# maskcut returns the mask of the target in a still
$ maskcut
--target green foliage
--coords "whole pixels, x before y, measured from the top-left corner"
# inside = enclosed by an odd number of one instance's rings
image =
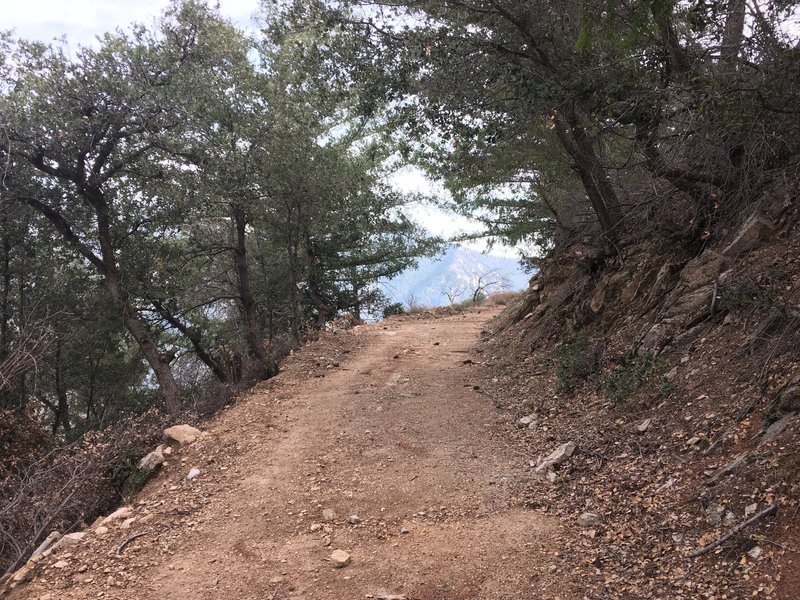
[[[555,353],[558,363],[556,372],[559,392],[570,392],[578,381],[585,381],[600,371],[604,349],[602,342],[591,340],[586,332],[582,330],[571,334],[558,348]]]
[[[405,314],[405,309],[403,303],[399,302],[388,305],[384,308],[382,312],[384,318],[394,315],[401,315]]]
[[[65,45],[30,43],[4,33],[0,39],[0,161],[3,165],[0,211],[0,358],[16,346],[19,328],[27,321],[57,315],[57,345],[0,396],[0,407],[36,402],[59,437],[69,439],[165,400],[171,410],[181,409],[184,393],[210,381],[239,385],[246,370],[256,377],[274,373],[268,350],[279,355],[287,344],[269,341],[301,338],[343,312],[378,311],[385,301],[376,290],[375,280],[399,273],[439,245],[407,217],[402,208],[409,199],[386,184],[388,159],[394,148],[383,143],[380,124],[356,116],[352,79],[325,53],[345,46],[326,20],[308,28],[299,21],[325,16],[321,6],[309,6],[287,17],[276,7],[258,41],[240,32],[204,1],[174,0],[154,27],[138,26],[102,36],[95,45],[72,52]]]
[[[127,498],[143,489],[152,472],[138,468],[138,462],[145,453],[144,449],[132,447],[128,447],[117,457],[115,462],[111,466],[108,477],[111,484],[121,497]]]
[[[780,296],[784,293],[784,287],[791,282],[785,273],[778,270],[771,269],[755,279],[749,279],[733,285],[720,287],[719,296],[719,307],[721,311],[765,313],[781,306]]]
[[[640,390],[652,387],[657,388],[660,394],[666,396],[672,393],[674,388],[671,382],[664,377],[659,377],[658,373],[663,367],[663,360],[648,352],[639,353],[632,351],[622,357],[616,368],[606,375],[603,381],[603,392],[610,399],[617,403],[622,403]]]

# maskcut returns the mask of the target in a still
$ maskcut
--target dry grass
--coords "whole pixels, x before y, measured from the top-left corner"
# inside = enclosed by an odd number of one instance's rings
[[[522,292],[514,292],[505,291],[492,294],[482,302],[483,305],[490,306],[505,306],[522,295]]]

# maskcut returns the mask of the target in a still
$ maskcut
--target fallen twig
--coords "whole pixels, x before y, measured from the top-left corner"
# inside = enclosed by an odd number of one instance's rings
[[[694,558],[705,554],[716,548],[740,532],[749,525],[773,513],[777,510],[777,505],[773,504],[768,507],[747,520],[736,526],[720,538],[713,542],[699,549],[693,551],[688,554],[688,558]]]
[[[116,551],[116,555],[120,555],[126,546],[133,541],[150,533],[152,531],[150,529],[134,534],[125,539],[118,547]]]

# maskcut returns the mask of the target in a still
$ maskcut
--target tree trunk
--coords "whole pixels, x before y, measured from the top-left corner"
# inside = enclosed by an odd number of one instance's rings
[[[293,243],[290,236],[288,243],[287,255],[289,266],[290,306],[291,304],[291,330],[293,338],[298,342],[300,338],[299,331],[300,314],[298,292],[297,287],[298,283],[297,272],[296,248],[293,247]]]
[[[4,231],[2,247],[3,247],[3,280],[2,297],[0,300],[0,360],[7,356],[9,348],[8,329],[8,325],[10,317],[9,304],[11,285],[11,276],[10,261],[11,245],[8,233]],[[4,219],[3,227],[4,229],[8,226]]]
[[[264,340],[258,316],[258,307],[252,292],[246,244],[246,229],[247,221],[243,207],[235,202],[231,207],[235,228],[234,263],[237,276],[237,289],[240,308],[245,328],[249,353],[260,362],[264,371],[263,375],[268,378],[277,374],[277,366],[273,358],[267,354],[264,344]]]
[[[202,333],[196,329],[182,322],[179,318],[166,308],[162,302],[153,299],[152,304],[157,313],[168,323],[186,337],[192,345],[196,356],[210,369],[217,379],[223,382],[227,381],[228,377],[225,368],[205,347],[202,342]]]
[[[738,61],[740,51],[743,39],[745,21],[746,5],[746,0],[729,0],[727,10],[726,19],[722,42],[720,50],[720,60],[723,65],[734,66]]]
[[[59,337],[56,343],[55,356],[55,385],[57,401],[56,410],[53,427],[53,434],[56,434],[60,425],[63,428],[65,435],[69,436],[71,429],[68,398],[67,391],[63,376],[63,366],[62,341]]]
[[[138,315],[135,309],[127,299],[118,300],[118,305],[123,309],[123,321],[128,332],[133,336],[143,353],[157,380],[166,408],[170,413],[175,414],[182,410],[181,391],[175,380],[168,363],[162,360],[160,351],[152,339],[152,335],[147,326]],[[113,295],[112,288],[117,287],[115,294],[119,294],[119,286],[107,279],[106,286]]]
[[[318,268],[319,262],[314,251],[314,244],[307,235],[305,239],[306,253],[306,264],[308,275],[308,289],[310,298],[318,312],[317,321],[317,328],[320,330],[324,328],[327,315],[326,316],[327,307],[320,288]]]
[[[132,304],[128,295],[124,290],[120,282],[120,278],[114,266],[104,274],[104,285],[117,309],[121,312],[124,326],[137,343],[155,376],[166,407],[170,413],[175,414],[182,410],[181,391],[175,380],[167,361],[163,360],[160,352],[146,323],[139,317],[138,312]]]
[[[587,125],[574,106],[566,106],[557,110],[555,118],[555,129],[557,136],[565,150],[572,159],[576,170],[599,222],[606,241],[613,249],[622,231],[623,219],[616,193],[594,148],[593,139],[587,129]]]
[[[100,190],[83,191],[96,213],[98,240],[101,252],[103,277],[105,286],[114,304],[121,313],[125,327],[137,342],[156,378],[166,407],[170,413],[175,414],[182,410],[181,391],[175,380],[167,361],[163,360],[160,352],[147,325],[139,315],[122,283],[122,279],[117,262],[117,258],[112,242],[111,223],[105,198]]]

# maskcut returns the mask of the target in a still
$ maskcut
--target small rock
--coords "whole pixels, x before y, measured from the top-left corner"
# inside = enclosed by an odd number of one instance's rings
[[[558,479],[558,475],[553,471],[548,471],[546,475],[546,479],[551,483],[555,483]]]
[[[757,503],[753,503],[745,507],[744,514],[745,518],[747,518],[756,513],[758,505]]]
[[[192,480],[196,478],[196,477],[200,475],[200,471],[198,468],[194,467],[193,468],[192,467],[187,475],[187,480]]]
[[[747,553],[751,558],[755,560],[759,559],[762,555],[763,551],[760,546],[754,546],[754,547],[750,549]]]
[[[723,516],[725,512],[725,510],[722,506],[715,502],[711,502],[705,509],[706,517],[708,524],[712,527],[717,527],[721,525]]]
[[[322,516],[323,520],[327,522],[334,521],[337,519],[337,513],[332,509],[329,508],[322,511]]]
[[[313,533],[318,531],[322,529],[322,525],[318,523],[315,523],[310,526],[310,531]]]
[[[23,583],[30,579],[33,571],[33,566],[29,563],[19,569],[11,576],[10,581],[16,584]]]
[[[521,428],[525,428],[530,426],[532,422],[532,418],[529,416],[525,416],[520,418],[517,422],[517,426]]]
[[[598,525],[600,522],[601,518],[599,514],[590,512],[584,512],[579,516],[577,520],[578,524],[582,527],[592,527]]]
[[[636,431],[640,433],[645,433],[649,428],[652,422],[652,418],[647,418],[641,423],[635,427]]]
[[[689,446],[694,446],[698,444],[701,440],[701,438],[697,436],[693,436],[685,443]]]
[[[573,453],[577,446],[575,442],[570,441],[560,446],[549,455],[542,461],[538,465],[535,469],[536,474],[545,475],[548,471],[552,470],[552,467],[561,463],[568,459]]]
[[[64,560],[60,560],[55,563],[52,565],[56,568],[61,569],[65,568],[70,564],[66,561]]]
[[[129,529],[136,520],[136,517],[132,517],[125,520],[120,524],[120,528],[123,529]]]
[[[109,531],[108,527],[104,526],[100,526],[95,529],[95,534],[99,536],[103,536],[104,535]]]
[[[60,542],[65,545],[74,545],[80,543],[86,535],[86,532],[77,532],[64,535]]]
[[[333,564],[335,568],[342,568],[350,564],[351,560],[350,554],[342,550],[337,549],[331,554],[330,559]]]
[[[360,523],[361,520],[357,515],[353,514],[355,515],[350,515],[347,520],[349,524],[355,525],[359,523]]]
[[[175,426],[165,429],[163,433],[166,439],[174,442],[180,445],[187,445],[193,443],[201,434],[200,430],[187,424]]]

